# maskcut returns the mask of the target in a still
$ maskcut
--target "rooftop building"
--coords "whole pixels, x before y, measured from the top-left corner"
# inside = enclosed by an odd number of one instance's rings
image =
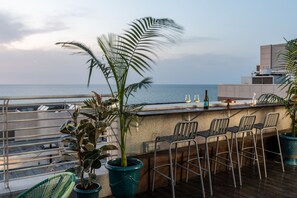
[[[263,93],[272,93],[276,94],[280,96],[285,96],[285,90],[280,90],[279,85],[286,72],[281,69],[282,63],[282,57],[285,50],[286,43],[281,44],[269,45],[264,45],[260,46],[260,64],[256,66],[256,71],[252,72],[250,76],[245,76],[241,77],[241,84],[230,84],[218,85],[218,100],[229,98],[238,99],[251,99],[255,92],[258,97]]]
[[[260,64],[256,66],[256,71],[252,73],[252,75],[248,77],[242,77],[242,81],[241,79],[242,84],[279,84],[281,80],[283,75],[285,74],[283,70],[282,71],[280,67],[282,64],[282,55],[284,52],[285,48],[285,44],[276,44],[274,45],[266,45],[260,46]]]

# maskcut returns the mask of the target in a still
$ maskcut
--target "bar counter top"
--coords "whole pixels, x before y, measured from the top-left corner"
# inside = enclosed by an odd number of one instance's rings
[[[176,114],[184,113],[205,112],[210,111],[235,110],[248,109],[255,108],[259,108],[277,106],[281,106],[281,104],[260,104],[252,105],[249,103],[250,101],[243,100],[235,103],[230,104],[230,108],[227,108],[227,103],[219,102],[211,102],[209,107],[208,109],[204,109],[203,107],[203,103],[180,103],[168,104],[148,105],[144,106],[142,110],[136,114],[139,116],[153,116],[157,115]]]

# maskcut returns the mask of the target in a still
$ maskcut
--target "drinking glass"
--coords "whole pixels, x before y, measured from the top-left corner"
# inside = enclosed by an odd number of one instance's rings
[[[190,95],[188,94],[186,94],[185,97],[185,101],[186,103],[190,103],[191,101]]]
[[[199,94],[195,95],[194,96],[194,101],[197,103],[201,102],[200,101],[200,99]]]

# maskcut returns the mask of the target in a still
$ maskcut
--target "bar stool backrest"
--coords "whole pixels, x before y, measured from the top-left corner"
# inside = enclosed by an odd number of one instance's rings
[[[229,118],[223,118],[221,119],[213,119],[210,126],[209,132],[209,136],[212,136],[224,134],[228,131],[227,130],[229,123]]]
[[[248,116],[243,116],[240,121],[239,126],[238,132],[239,131],[247,131],[252,130],[255,122],[256,116],[254,115],[246,115]]]
[[[264,128],[272,127],[276,127],[278,122],[279,117],[279,113],[275,112],[271,112],[269,113],[265,116],[264,123]]]
[[[175,127],[173,136],[173,140],[176,141],[188,139],[194,139],[196,135],[198,127],[198,122],[196,121],[181,121],[183,122],[178,122]]]

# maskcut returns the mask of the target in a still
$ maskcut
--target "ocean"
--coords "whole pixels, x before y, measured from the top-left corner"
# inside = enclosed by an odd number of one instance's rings
[[[165,103],[184,102],[185,96],[186,94],[191,96],[192,102],[194,95],[200,94],[200,101],[202,101],[204,97],[205,90],[208,90],[209,101],[217,101],[217,85],[198,85],[190,84],[192,85],[170,84],[152,84],[150,88],[146,89],[141,89],[130,98],[129,102],[130,104],[145,103],[149,103],[153,104],[160,103]],[[60,95],[67,95],[86,94],[90,94],[92,90],[102,94],[109,94],[109,90],[107,85],[90,85],[90,86],[79,84],[81,85],[0,85],[0,97],[29,96],[37,96]]]

